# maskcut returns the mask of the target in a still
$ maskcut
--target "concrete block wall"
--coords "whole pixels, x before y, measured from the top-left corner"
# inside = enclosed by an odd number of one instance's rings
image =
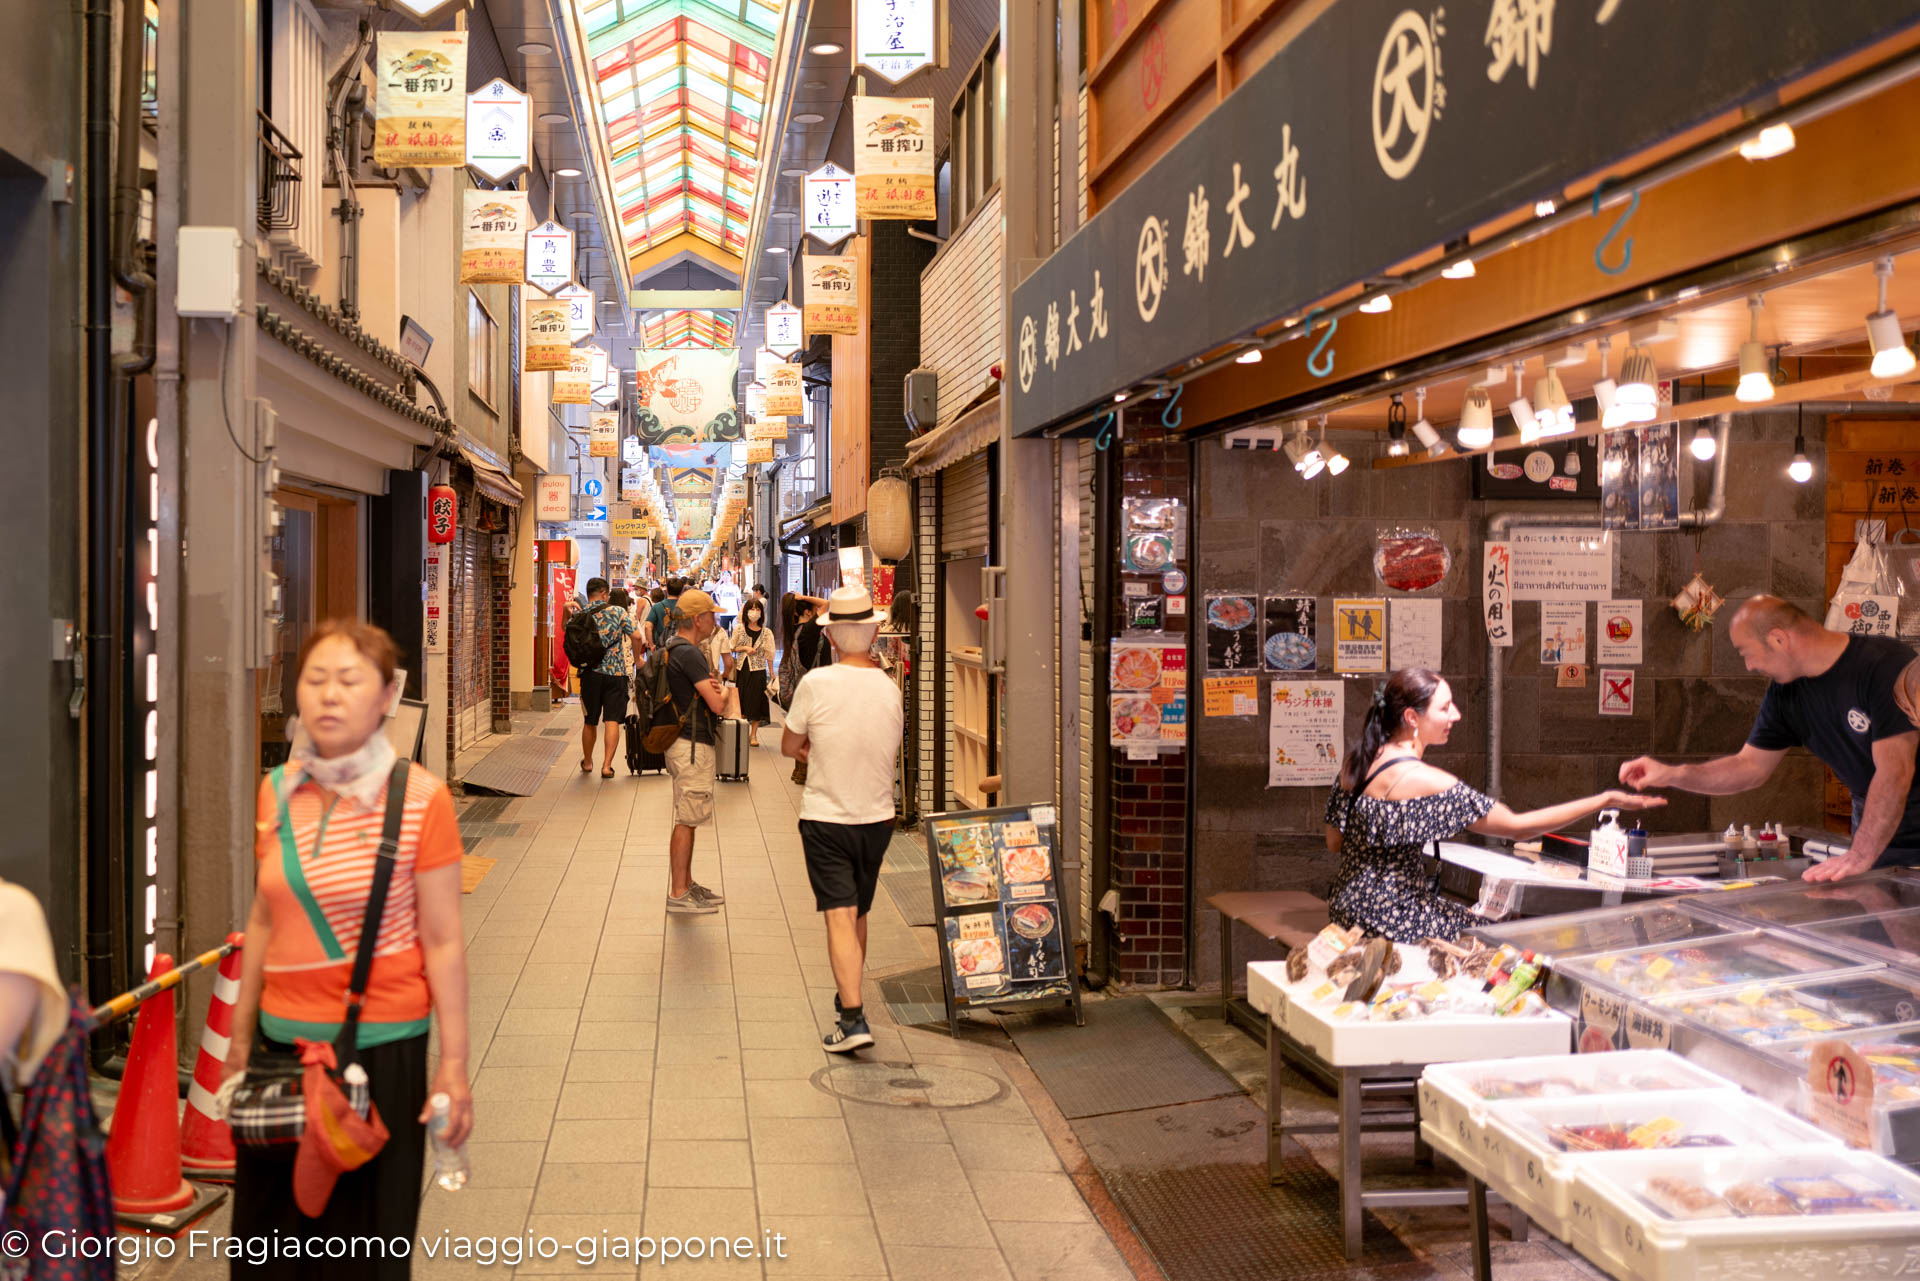
[[[1824,494],[1821,484],[1795,485],[1785,475],[1796,425],[1793,412],[1734,416],[1730,436],[1727,513],[1722,523],[1698,532],[1625,532],[1614,537],[1616,598],[1643,600],[1646,637],[1633,717],[1601,717],[1593,668],[1585,688],[1558,688],[1555,669],[1538,661],[1539,604],[1519,602],[1515,643],[1502,657],[1505,691],[1504,801],[1520,810],[1594,793],[1614,785],[1621,761],[1647,752],[1668,760],[1700,760],[1739,749],[1766,684],[1747,673],[1726,632],[1733,606],[1746,597],[1770,590],[1820,614],[1824,608]],[[1350,439],[1339,442],[1354,464],[1343,477],[1301,480],[1282,454],[1198,445],[1195,602],[1209,592],[1312,593],[1320,599],[1321,679],[1332,679],[1329,613],[1333,596],[1387,595],[1371,569],[1376,533],[1399,524],[1429,526],[1446,541],[1455,561],[1437,593],[1443,601],[1443,669],[1464,715],[1447,749],[1427,756],[1474,786],[1486,784],[1486,645],[1475,578],[1489,505],[1473,501],[1467,464],[1455,462],[1378,472],[1368,468],[1377,444]],[[1207,718],[1195,715],[1189,728],[1195,743],[1194,979],[1203,985],[1218,981],[1217,915],[1199,906],[1211,894],[1238,889],[1305,889],[1324,897],[1339,863],[1325,848],[1322,820],[1327,789],[1267,789],[1267,718]],[[1730,822],[1820,825],[1824,771],[1817,760],[1795,751],[1761,793],[1719,799],[1676,794],[1654,820],[1661,831],[1720,830]],[[1710,632],[1693,632],[1680,623],[1669,602],[1697,569],[1729,603]],[[1346,699],[1349,734],[1355,733],[1375,683],[1356,677]],[[1682,457],[1694,469],[1692,506],[1707,503],[1711,467]],[[1819,468],[1826,421],[1806,418],[1807,445]],[[1242,931],[1236,954],[1259,959],[1260,943]]]

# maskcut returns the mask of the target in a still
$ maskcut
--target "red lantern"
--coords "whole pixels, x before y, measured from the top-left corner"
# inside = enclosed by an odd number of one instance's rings
[[[431,487],[428,494],[428,540],[434,544],[446,544],[453,540],[457,526],[458,499],[456,491],[450,486],[442,484]]]

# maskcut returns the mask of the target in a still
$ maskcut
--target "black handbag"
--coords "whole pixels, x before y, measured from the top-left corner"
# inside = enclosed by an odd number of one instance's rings
[[[236,1146],[290,1151],[301,1142],[306,1123],[305,1070],[299,1054],[265,1049],[256,1043],[241,1084],[235,1092],[228,1108],[228,1121]],[[332,1074],[356,1110],[365,1116],[370,1108],[370,1085],[363,1079],[357,1084],[345,1080],[346,1069],[357,1061],[357,1033],[376,943],[395,863],[404,808],[410,761],[403,757],[396,762],[390,780],[382,835],[377,853],[375,870],[348,986],[345,1017],[334,1042],[335,1067]]]

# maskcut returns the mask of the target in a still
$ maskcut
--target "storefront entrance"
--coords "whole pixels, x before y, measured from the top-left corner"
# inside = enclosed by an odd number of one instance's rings
[[[271,660],[258,679],[258,757],[264,770],[285,761],[289,755],[288,722],[296,715],[297,655],[316,624],[331,618],[360,618],[362,590],[360,508],[359,501],[305,490],[282,488],[274,494],[284,518],[272,541],[272,567],[279,589],[280,621]]]

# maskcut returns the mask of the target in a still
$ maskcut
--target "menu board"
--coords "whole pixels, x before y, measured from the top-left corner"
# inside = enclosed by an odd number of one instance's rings
[[[1183,746],[1186,738],[1187,671],[1185,646],[1180,642],[1115,641],[1110,657],[1110,745],[1132,749],[1157,749],[1158,745]]]
[[[1079,1019],[1079,996],[1069,968],[1071,929],[1061,888],[1059,832],[1052,806],[1010,806],[933,815],[924,822],[934,900],[941,924],[942,958],[949,1018],[956,1031],[959,1011],[971,1004],[1043,1000],[1069,1002]]]

